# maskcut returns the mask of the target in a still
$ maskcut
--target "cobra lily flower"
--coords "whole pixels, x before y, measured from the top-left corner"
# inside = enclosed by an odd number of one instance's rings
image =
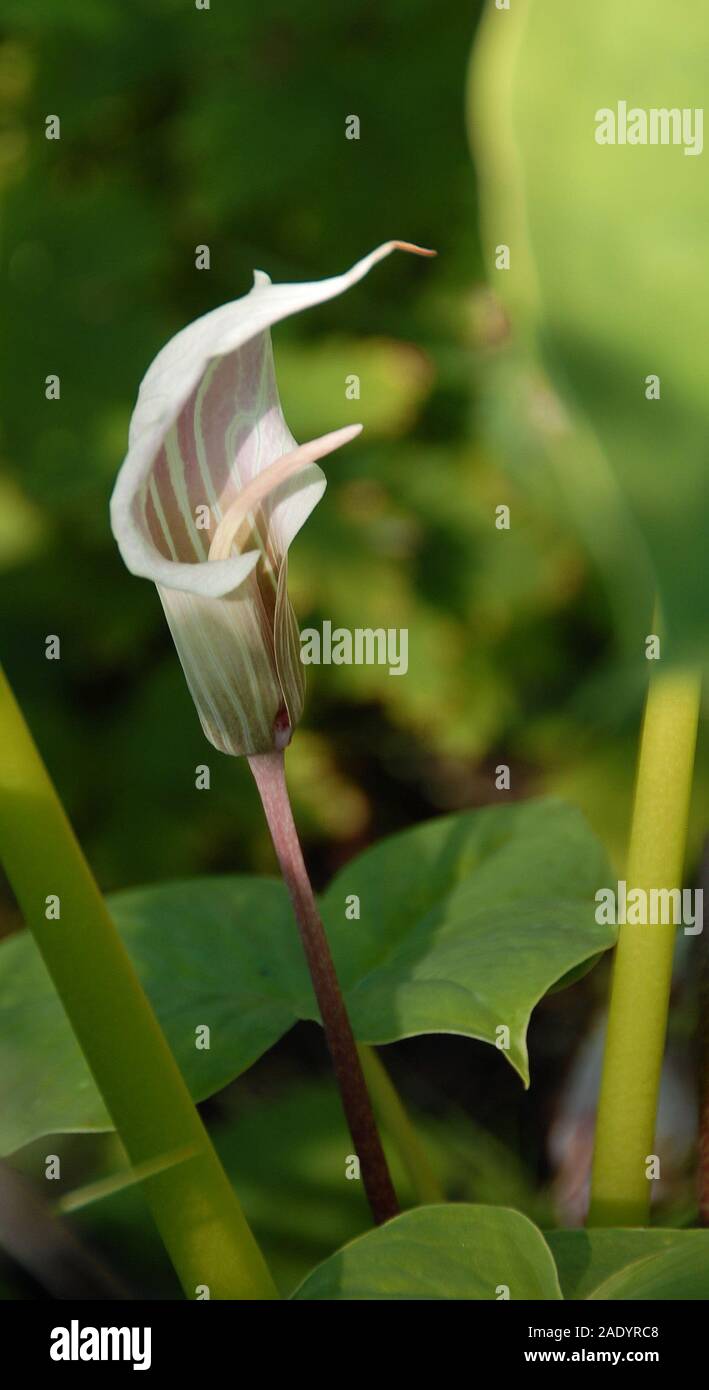
[[[396,1214],[398,1206],[349,1018],[295,828],[286,785],[284,751],[303,708],[304,682],[297,624],[287,595],[287,557],[290,544],[325,491],[326,479],[316,462],[357,435],[362,427],[354,424],[298,447],[285,421],[277,392],[269,327],[297,311],[338,296],[396,248],[428,255],[436,253],[396,240],[382,245],[342,275],[312,283],[273,285],[265,273],[257,271],[249,294],[208,314],[178,333],[157,356],[142,382],[130,427],[129,448],[111,499],[111,526],[128,569],[155,582],[205,734],[220,751],[247,756],[294,910],[344,1108],[374,1218],[379,1223]]]
[[[297,623],[287,595],[287,557],[290,544],[322,496],[327,482],[316,461],[356,437],[362,426],[352,425],[298,447],[284,419],[277,391],[270,338],[270,325],[346,291],[395,248],[426,255],[434,253],[394,240],[379,247],[344,274],[317,282],[274,285],[265,273],[256,270],[250,293],[209,313],[179,332],[159,353],[143,378],[130,426],[129,447],[111,499],[111,527],[129,571],[155,581],[205,736],[222,752],[252,756],[286,746],[302,712],[305,686]]]

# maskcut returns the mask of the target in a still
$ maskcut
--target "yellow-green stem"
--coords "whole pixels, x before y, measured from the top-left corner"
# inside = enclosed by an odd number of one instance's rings
[[[669,924],[646,924],[621,924],[614,960],[608,1024],[598,1115],[589,1224],[597,1226],[636,1226],[648,1223],[651,1189],[647,1160],[655,1151],[655,1126],[666,1031],[676,926]],[[676,672],[651,678],[641,738],[626,876],[627,890],[675,889],[681,886],[700,699],[700,679],[694,672]]]
[[[383,1064],[374,1048],[367,1045],[357,1045],[365,1078],[375,1111],[385,1132],[391,1140],[408,1175],[418,1203],[422,1205],[446,1202],[445,1196],[416,1130]]]
[[[106,907],[9,686],[0,669],[0,852],[9,878],[83,1052],[132,1164],[147,1175],[141,1185],[163,1240],[188,1298],[195,1298],[197,1286],[207,1286],[211,1299],[270,1299],[278,1296],[269,1272]],[[60,899],[60,919],[46,919],[46,898],[52,894]]]

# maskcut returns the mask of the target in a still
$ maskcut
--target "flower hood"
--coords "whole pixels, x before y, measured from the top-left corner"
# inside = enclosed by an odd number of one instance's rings
[[[258,270],[250,293],[207,314],[177,333],[159,353],[143,378],[130,424],[128,452],[119,473],[111,501],[111,527],[129,571],[155,581],[206,736],[223,752],[252,755],[286,743],[302,711],[305,681],[298,648],[298,629],[287,595],[287,554],[291,542],[321,497],[327,482],[316,460],[355,437],[361,426],[349,426],[298,448],[283,416],[276,386],[269,327],[291,315],[341,294],[395,248],[431,255],[408,243],[393,241],[382,245],[342,275],[310,283],[274,284]]]

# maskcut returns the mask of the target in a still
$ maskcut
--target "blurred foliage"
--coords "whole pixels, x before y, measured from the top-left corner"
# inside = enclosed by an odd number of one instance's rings
[[[280,1081],[265,1095],[246,1080],[228,1088],[212,1112],[212,1135],[282,1292],[289,1293],[319,1261],[371,1226],[361,1183],[343,1181],[344,1159],[352,1149],[333,1081],[308,1080],[298,1083]],[[106,1257],[121,1280],[137,1296],[176,1297],[175,1279],[156,1234],[152,1231],[139,1188],[129,1185],[96,1201],[92,1184],[110,1175],[119,1183],[126,1164],[114,1135],[77,1140],[65,1136],[52,1141],[52,1151],[62,1158],[62,1178],[52,1188],[55,1209],[65,1210],[75,1232]],[[507,1145],[492,1137],[454,1108],[444,1118],[413,1112],[431,1160],[449,1195],[457,1201],[498,1202],[516,1207],[538,1223],[549,1220],[550,1202],[546,1193],[535,1193],[532,1175]],[[14,1161],[21,1172],[35,1178],[42,1168],[47,1141],[27,1147]],[[411,1188],[394,1151],[386,1147],[403,1207],[412,1205]]]
[[[495,242],[510,246],[510,266],[490,272],[521,336],[535,347],[572,415],[546,404],[546,427],[556,481],[582,534],[604,569],[625,629],[624,642],[641,665],[656,590],[663,631],[663,660],[706,662],[709,615],[706,560],[709,508],[706,462],[708,361],[704,309],[709,283],[709,194],[700,163],[706,66],[709,55],[709,19],[704,9],[684,0],[678,15],[640,0],[625,0],[618,34],[616,0],[570,8],[565,0],[518,0],[508,18],[490,9],[476,48],[470,86],[471,130],[479,166],[487,262],[493,267]],[[666,129],[635,132],[635,115],[645,124],[659,99],[677,103],[673,133],[671,111],[659,112]],[[603,143],[602,115],[612,118],[612,139]],[[616,106],[628,107],[627,144]]]
[[[273,873],[273,858],[247,767],[228,762],[205,744],[153,587],[125,572],[108,529],[108,503],[140,378],[157,350],[185,322],[249,289],[254,266],[281,280],[312,279],[341,271],[380,241],[401,236],[438,249],[436,262],[394,257],[348,295],[277,327],[273,342],[285,413],[298,439],[362,418],[365,435],[328,465],[329,490],[291,552],[291,594],[302,625],[409,627],[409,672],[395,679],[378,667],[310,667],[305,721],[288,756],[297,816],[318,887],[370,840],[435,813],[552,791],[580,805],[620,866],[627,827],[643,683],[620,660],[612,599],[562,506],[562,468],[548,468],[548,436],[559,404],[518,352],[498,303],[484,287],[475,177],[466,142],[463,91],[479,1],[393,0],[325,9],[313,0],[269,0],[257,7],[215,4],[205,12],[182,0],[5,0],[0,28],[0,619],[6,668],[98,878],[106,890],[217,871]],[[568,1057],[604,987],[597,973],[538,1009],[531,1033],[537,1089],[530,1098],[492,1050],[460,1039],[428,1040],[402,1067],[403,1080],[430,1075],[422,1104],[451,1147],[452,1110],[469,1109],[481,1123],[454,1148],[479,1175],[449,1189],[471,1201],[508,1201],[533,1215],[547,1179],[543,1137]],[[360,1195],[340,1180],[327,1206],[320,1185],[329,1144],[340,1154],[332,1094],[317,1120],[318,1096],[278,1097],[266,1057],[258,1112],[218,1113],[247,1206],[288,1287],[364,1223]],[[76,1218],[144,1290],[172,1288],[138,1193],[98,1202]],[[689,870],[694,871],[709,778],[702,744]],[[86,1180],[119,1165],[115,1155],[85,1153]],[[0,933],[19,925],[16,908],[4,894]],[[495,767],[510,764],[512,792],[495,792]],[[61,635],[61,662],[45,660],[45,637]],[[209,762],[211,791],[195,790],[194,768]],[[45,400],[45,376],[61,375],[61,400]],[[195,270],[195,246],[210,245],[211,271]],[[495,506],[511,507],[512,530],[495,530]],[[361,375],[361,400],[346,400],[344,377]],[[361,141],[345,140],[345,117],[360,116]],[[61,140],[44,139],[48,114],[61,116]],[[296,1076],[305,1062],[300,1043],[286,1039]],[[284,1200],[272,1204],[280,1163]]]

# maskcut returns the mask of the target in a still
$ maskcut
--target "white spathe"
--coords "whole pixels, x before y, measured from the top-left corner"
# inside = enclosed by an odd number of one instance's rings
[[[252,755],[286,743],[303,709],[304,679],[298,652],[298,629],[287,595],[287,548],[325,491],[326,479],[315,461],[350,440],[362,427],[350,425],[298,449],[283,416],[276,386],[269,327],[293,314],[341,294],[396,248],[431,255],[409,243],[391,241],[382,245],[342,275],[315,282],[275,285],[258,270],[250,293],[207,314],[179,332],[157,355],[142,381],[130,425],[128,450],[111,498],[111,527],[129,571],[155,581],[206,737],[225,753]]]

